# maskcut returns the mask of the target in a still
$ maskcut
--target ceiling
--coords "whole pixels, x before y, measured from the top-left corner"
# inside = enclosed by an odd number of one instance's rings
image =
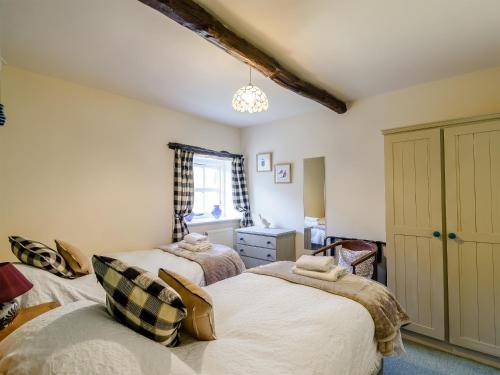
[[[230,105],[234,91],[248,82],[248,67],[193,33],[136,0],[0,0],[0,45],[3,57],[9,64],[168,107],[230,125],[245,126],[281,119],[322,108],[319,104],[285,90],[259,74],[254,74],[253,82],[267,93],[271,106],[266,113],[244,114],[234,112]],[[228,25],[275,57],[284,65],[302,77],[327,89],[347,102],[426,82],[500,65],[500,0],[429,0],[421,1],[399,0],[197,0],[200,4],[219,16]]]

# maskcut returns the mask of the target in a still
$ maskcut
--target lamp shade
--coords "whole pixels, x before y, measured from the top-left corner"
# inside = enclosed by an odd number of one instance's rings
[[[258,87],[250,84],[241,88],[234,94],[232,102],[233,109],[239,112],[245,112],[252,113],[264,111],[267,111],[269,104],[266,94]]]
[[[25,293],[33,287],[32,283],[18,270],[15,266],[8,262],[3,262],[5,263],[0,263],[0,303],[8,302],[21,295]]]

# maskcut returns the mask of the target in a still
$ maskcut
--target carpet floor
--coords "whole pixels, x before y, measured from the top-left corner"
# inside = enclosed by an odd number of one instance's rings
[[[500,375],[500,370],[463,358],[422,346],[411,342],[405,341],[405,348],[407,353],[398,357],[388,357],[384,359],[384,375],[394,375],[398,374],[413,375],[445,375],[449,374],[458,375]]]

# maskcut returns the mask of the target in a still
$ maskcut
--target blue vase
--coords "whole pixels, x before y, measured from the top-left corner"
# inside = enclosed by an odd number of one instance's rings
[[[220,218],[222,214],[222,209],[221,211],[220,205],[214,205],[214,208],[211,213],[214,218],[218,219]]]

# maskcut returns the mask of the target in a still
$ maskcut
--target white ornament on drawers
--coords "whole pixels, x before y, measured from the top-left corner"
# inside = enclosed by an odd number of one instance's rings
[[[247,268],[250,268],[280,260],[288,260],[295,261],[295,230],[254,227],[241,228],[236,230],[236,248]]]

